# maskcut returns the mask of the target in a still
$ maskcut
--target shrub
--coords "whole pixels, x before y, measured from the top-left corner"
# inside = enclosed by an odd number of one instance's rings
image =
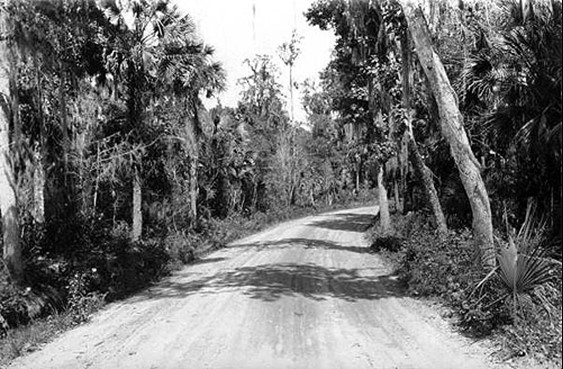
[[[401,281],[405,283],[409,292],[415,295],[438,297],[451,308],[459,326],[465,332],[475,336],[484,336],[496,332],[501,332],[510,349],[520,353],[535,352],[549,358],[561,359],[561,265],[554,262],[548,266],[547,261],[537,250],[543,239],[537,227],[526,225],[516,237],[501,242],[505,245],[499,255],[499,267],[489,274],[485,274],[480,265],[479,258],[469,230],[450,231],[445,237],[438,237],[427,217],[416,215],[397,219],[394,237],[402,238],[397,252],[388,251],[397,248],[397,244],[390,244],[388,239],[377,240],[377,231],[372,231],[372,241],[378,245],[373,247],[393,255],[391,260]]]
[[[178,261],[184,264],[189,262],[194,259],[195,251],[197,244],[199,240],[196,235],[186,232],[179,232],[167,236],[164,240],[164,247],[172,262]]]
[[[77,273],[71,278],[67,287],[68,293],[68,308],[70,312],[73,323],[81,323],[88,320],[91,314],[93,313],[103,306],[106,294],[92,291],[92,282],[96,277],[97,270],[93,267],[91,270],[80,273]]]
[[[7,281],[4,273],[0,277],[0,337],[6,332],[8,328],[27,323],[29,320],[29,316],[27,313],[27,307],[23,295],[23,291],[15,287]]]
[[[553,279],[550,262],[545,256],[541,246],[546,227],[543,223],[535,220],[533,206],[529,204],[525,220],[516,236],[509,231],[506,244],[500,244],[498,255],[498,266],[487,275],[478,285],[482,285],[488,282],[490,278],[497,277],[501,281],[504,289],[501,299],[510,306],[513,319],[519,319],[528,310],[533,309],[533,296],[543,301],[545,299],[539,291],[541,286]],[[544,305],[549,302],[545,301]]]
[[[401,249],[403,240],[402,238],[395,236],[382,236],[380,237],[376,237],[372,244],[371,243],[370,249],[374,252],[386,251],[393,252],[397,252]]]

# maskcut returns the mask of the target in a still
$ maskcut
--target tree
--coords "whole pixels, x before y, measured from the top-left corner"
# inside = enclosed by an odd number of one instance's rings
[[[12,114],[10,81],[12,77],[11,57],[13,40],[9,32],[7,14],[6,9],[0,9],[0,215],[2,219],[3,258],[11,278],[15,283],[21,283],[23,279],[23,264],[21,253],[18,207],[15,189],[16,182],[11,160],[10,122]]]
[[[485,177],[488,182],[496,221],[502,219],[505,208],[512,224],[516,226],[523,218],[529,198],[533,198],[543,215],[548,216],[553,238],[561,237],[561,120],[561,89],[562,83],[561,54],[562,40],[561,1],[507,2],[490,14],[485,14],[498,20],[493,27],[487,27],[481,19],[485,16],[478,12],[468,12],[467,16],[474,41],[459,78],[466,80],[466,88],[460,90],[465,112],[475,121],[473,135],[477,135],[481,143],[477,146],[486,165]]]
[[[212,61],[214,50],[210,47],[190,39],[189,35],[185,35],[185,39],[170,45],[165,45],[162,61],[159,70],[161,90],[170,94],[180,102],[182,108],[185,131],[182,140],[185,144],[189,154],[190,166],[190,209],[192,221],[197,221],[197,202],[199,190],[198,181],[199,153],[199,141],[202,131],[200,115],[200,110],[204,109],[200,96],[202,92],[209,98],[215,93],[221,91],[225,85],[225,73],[220,63]],[[188,22],[189,18],[184,18],[183,22]]]
[[[248,133],[252,144],[249,150],[256,168],[254,172],[251,207],[253,211],[257,209],[266,210],[269,198],[266,189],[270,172],[276,170],[272,165],[273,158],[276,153],[276,141],[273,137],[278,137],[289,128],[289,120],[286,112],[283,108],[281,86],[278,81],[278,71],[270,56],[264,55],[258,55],[252,60],[244,61],[250,69],[250,74],[238,81],[243,89],[236,114]],[[275,200],[277,194],[271,194]]]
[[[134,1],[130,0],[118,5],[115,1],[110,0],[105,3],[106,14],[117,29],[112,58],[113,64],[110,69],[113,74],[124,79],[127,89],[128,124],[127,133],[133,145],[140,143],[149,144],[144,136],[147,118],[147,104],[153,97],[151,93],[158,70],[163,70],[162,66],[158,66],[159,61],[167,61],[163,54],[166,44],[170,47],[181,47],[183,43],[194,30],[193,26],[187,17],[182,17],[175,6],[171,6],[168,0],[159,0],[151,2],[144,0]],[[142,214],[142,160],[134,160],[131,164],[132,198],[132,223],[131,240],[137,240],[141,236],[143,219]]]
[[[34,202],[31,212],[37,224],[44,224],[46,218],[57,212],[71,214],[73,209],[65,208],[74,204],[75,188],[71,182],[76,178],[69,163],[73,131],[72,118],[69,113],[69,103],[76,97],[78,81],[86,75],[94,75],[100,73],[102,69],[100,46],[104,17],[93,1],[69,2],[59,0],[50,2],[20,1],[7,3],[5,10],[10,16],[17,62],[14,99],[21,103],[14,111],[14,145],[19,191],[27,187],[27,181],[32,182]],[[45,206],[45,190],[51,184],[56,190],[58,199]],[[25,171],[32,169],[33,179],[26,177]],[[26,216],[27,210],[24,205],[22,216]],[[46,209],[53,214],[44,214]]]
[[[340,173],[344,171],[346,162],[345,157],[346,152],[339,137],[339,128],[337,123],[331,116],[331,97],[327,91],[310,80],[306,80],[303,84],[302,104],[307,115],[307,120],[311,130],[310,136],[304,144],[304,148],[308,155],[308,159],[310,163],[303,179],[304,185],[309,197],[309,204],[314,206],[318,200],[323,201],[327,205],[332,205],[344,188],[344,182],[338,179]]]
[[[493,235],[492,218],[489,198],[480,171],[480,167],[471,149],[463,124],[463,118],[459,110],[457,98],[452,88],[442,62],[434,50],[431,37],[422,11],[415,1],[403,0],[402,6],[416,49],[418,57],[427,77],[438,106],[441,130],[443,135],[450,145],[451,153],[456,163],[462,182],[471,205],[473,218],[473,231],[476,243],[480,249],[482,265],[488,269],[493,268],[496,262]]]
[[[385,28],[382,8],[379,3],[360,1],[339,1],[325,2],[319,1],[310,8],[306,15],[310,23],[323,29],[332,28],[337,36],[334,57],[327,69],[333,70],[325,75],[334,79],[329,85],[334,95],[333,109],[339,112],[350,146],[349,160],[354,166],[357,192],[364,173],[369,169],[366,165],[370,158],[377,157],[377,181],[379,190],[380,220],[383,232],[387,233],[392,229],[389,216],[387,190],[382,188],[388,185],[390,174],[385,165],[391,158],[396,158],[394,151],[389,151],[387,144],[395,139],[395,121],[390,118],[394,97],[391,92],[395,87],[396,72],[393,64],[394,60],[390,55],[392,45]]]
[[[272,169],[268,172],[267,183],[271,193],[276,195],[273,199],[279,199],[281,204],[289,207],[295,205],[297,195],[300,185],[300,180],[302,176],[304,168],[308,166],[305,163],[306,158],[299,141],[299,129],[294,127],[289,127],[285,130],[280,132],[277,136],[275,148],[275,152],[271,160],[271,165]]]
[[[412,109],[411,96],[413,92],[413,72],[411,52],[411,38],[407,28],[403,20],[400,29],[400,42],[402,75],[402,102],[403,108],[406,113],[404,119],[406,126],[402,142],[406,142],[408,146],[409,157],[421,181],[434,216],[438,231],[443,234],[447,232],[447,226],[446,221],[434,183],[431,170],[426,166],[422,157],[419,151],[418,145],[415,139],[412,123],[413,119],[411,109]]]
[[[299,45],[300,39],[295,29],[293,30],[290,42],[284,42],[278,49],[278,53],[284,64],[289,67],[289,80],[290,102],[290,118],[293,123],[294,117],[294,109],[293,90],[294,86],[293,77],[293,66],[296,60],[300,53]]]

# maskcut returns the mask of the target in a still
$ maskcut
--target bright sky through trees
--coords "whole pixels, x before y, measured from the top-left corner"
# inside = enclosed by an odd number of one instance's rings
[[[294,0],[290,1],[268,0],[208,0],[204,1],[190,0],[177,0],[179,7],[193,17],[204,40],[216,48],[216,59],[222,62],[227,72],[228,81],[227,90],[220,95],[221,104],[235,107],[240,90],[236,83],[238,79],[249,74],[248,68],[242,63],[246,58],[252,59],[255,54],[271,54],[281,73],[280,82],[284,87],[284,94],[287,100],[289,96],[289,82],[288,70],[277,55],[278,46],[290,40],[294,27],[302,37],[301,46],[302,54],[298,57],[294,66],[294,81],[301,83],[307,78],[318,79],[318,74],[328,63],[334,39],[332,32],[324,32],[307,24],[303,14],[314,0]],[[295,117],[297,121],[305,121],[305,115],[300,103],[300,89],[295,93]],[[216,104],[214,99],[210,105]]]

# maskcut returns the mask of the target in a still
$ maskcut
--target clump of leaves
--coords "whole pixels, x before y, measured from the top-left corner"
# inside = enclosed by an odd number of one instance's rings
[[[368,240],[371,244],[370,249],[374,252],[386,252],[388,257],[390,253],[397,253],[405,249],[403,243],[410,237],[411,233],[422,227],[425,229],[430,225],[428,219],[423,213],[415,213],[409,212],[406,216],[394,214],[392,216],[392,222],[394,226],[390,234],[389,232],[384,233],[376,226],[371,228],[367,236]]]
[[[94,291],[91,291],[91,281],[96,278],[97,268],[93,268],[83,272],[78,272],[71,278],[67,287],[68,293],[68,306],[72,319],[74,323],[81,323],[87,321],[92,314],[103,306],[105,298],[107,294]]]
[[[394,236],[384,236],[382,237],[377,237],[374,241],[370,247],[371,251],[378,252],[383,251],[383,250],[391,252],[398,252],[402,246],[402,238]]]

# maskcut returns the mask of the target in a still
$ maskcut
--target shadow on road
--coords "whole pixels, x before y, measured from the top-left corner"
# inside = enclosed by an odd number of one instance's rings
[[[254,266],[243,266],[221,271],[221,265],[217,273],[205,276],[187,269],[185,274],[179,274],[159,284],[137,297],[141,299],[182,298],[194,295],[210,295],[237,291],[251,298],[271,302],[276,301],[284,296],[301,296],[315,300],[323,300],[330,297],[348,301],[371,300],[404,295],[404,290],[398,281],[386,274],[370,273],[367,269],[345,268],[329,268],[309,263],[277,263]],[[254,248],[259,249],[271,247],[278,249],[288,248],[325,249],[359,253],[368,253],[370,248],[344,245],[333,241],[302,238],[286,238],[281,240],[232,245],[227,248]],[[310,222],[308,226],[351,232],[363,232],[374,222],[374,215],[364,214],[342,213],[330,215],[330,218]],[[202,259],[198,263],[224,262],[225,258],[216,258]]]
[[[221,257],[206,257],[208,258],[197,259],[191,262],[191,264],[205,264],[219,262],[227,260],[227,258]]]
[[[325,249],[347,251],[361,253],[367,253],[371,251],[368,247],[348,246],[341,245],[337,243],[329,241],[303,238],[284,238],[284,239],[268,242],[262,242],[233,245],[228,248],[256,248],[260,249],[274,246],[281,249],[285,248],[298,246],[307,249]]]
[[[328,297],[338,298],[348,301],[380,299],[395,296],[404,296],[404,290],[398,281],[387,275],[366,277],[361,275],[361,269],[348,269],[326,268],[312,264],[307,264],[285,263],[287,264],[269,264],[250,267],[242,267],[187,282],[182,282],[172,279],[164,282],[146,292],[144,297],[149,299],[168,298],[182,298],[192,295],[218,294],[241,289],[243,294],[255,299],[271,302],[278,300],[283,296],[301,296],[316,300],[323,300]]]
[[[332,230],[337,230],[353,232],[364,232],[374,223],[375,215],[367,214],[339,213],[341,214],[332,214],[330,218],[312,222],[308,225]]]

